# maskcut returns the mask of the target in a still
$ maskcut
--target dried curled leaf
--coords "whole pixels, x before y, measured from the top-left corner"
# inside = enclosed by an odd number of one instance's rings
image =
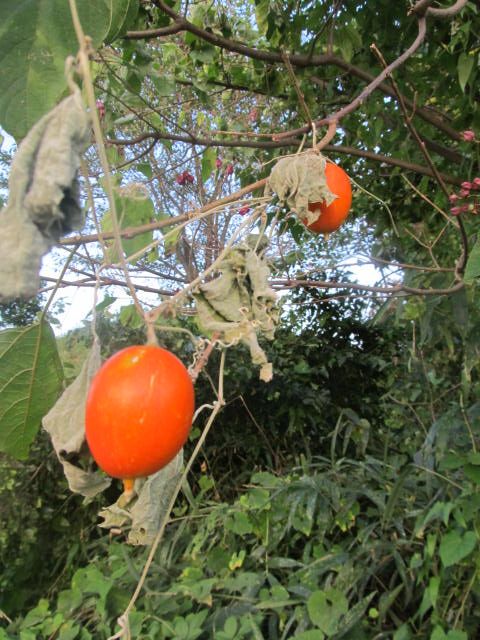
[[[321,213],[318,209],[314,213],[307,208],[309,203],[326,201],[327,207],[338,197],[329,190],[325,175],[326,160],[323,155],[312,151],[308,152],[283,158],[277,162],[272,171],[268,180],[267,189],[276,193],[280,201],[284,202],[305,224],[310,224],[316,221]]]
[[[102,510],[98,515],[105,520],[99,525],[105,528],[130,527],[128,542],[134,545],[148,545],[152,543],[164,517],[168,516],[167,511],[170,500],[183,468],[183,448],[168,465],[155,474],[145,479],[135,479],[134,491],[137,497],[127,504],[123,495],[112,505]]]
[[[278,321],[278,310],[276,306],[276,293],[268,284],[270,270],[265,258],[254,251],[258,238],[252,235],[246,243],[239,245],[230,251],[219,267],[221,275],[213,280],[200,285],[194,294],[197,310],[197,320],[201,331],[208,334],[218,333],[224,341],[231,343],[243,342],[249,346],[253,363],[261,366],[261,379],[268,382],[272,376],[272,368],[258,342],[257,334],[261,333],[269,339],[273,339],[275,328]]]
[[[79,90],[59,104],[35,125],[20,145],[13,161],[9,181],[9,203],[0,213],[0,303],[20,297],[31,297],[37,293],[41,258],[62,235],[82,226],[83,216],[78,197],[79,193],[77,175],[81,155],[90,140],[90,123]]]
[[[91,498],[108,487],[112,481],[102,473],[81,468],[78,463],[80,458],[85,455],[90,458],[85,441],[85,407],[86,399],[92,378],[101,365],[100,348],[99,343],[95,341],[88,358],[85,362],[79,375],[65,391],[51,410],[43,419],[43,427],[49,434],[57,456],[62,465],[71,491],[82,495]]]

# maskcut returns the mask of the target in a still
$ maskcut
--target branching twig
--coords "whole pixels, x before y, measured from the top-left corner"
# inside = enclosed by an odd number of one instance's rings
[[[404,292],[416,295],[448,295],[464,288],[464,282],[460,281],[447,288],[417,288],[408,286],[401,284],[390,287],[373,286],[347,282],[305,280],[276,279],[271,282],[271,286],[282,289],[290,289],[300,287],[307,287],[325,289],[350,289],[380,293],[395,294]]]

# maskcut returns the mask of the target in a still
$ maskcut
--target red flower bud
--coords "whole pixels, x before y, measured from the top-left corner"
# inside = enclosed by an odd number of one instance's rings
[[[233,174],[234,166],[232,163],[228,163],[225,170],[225,174],[228,176],[232,174]]]
[[[250,207],[245,205],[238,210],[238,214],[244,216],[242,215],[246,215],[250,210]]]
[[[462,132],[462,136],[465,141],[471,142],[475,140],[475,135],[474,131],[470,130],[466,130]]]
[[[215,165],[217,169],[220,169],[222,165],[222,161],[221,158],[217,158],[215,162]]]

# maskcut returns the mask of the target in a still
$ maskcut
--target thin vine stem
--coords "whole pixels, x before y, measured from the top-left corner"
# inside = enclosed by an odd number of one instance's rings
[[[221,354],[219,373],[218,390],[218,395],[217,399],[213,404],[213,409],[192,454],[185,467],[174,489],[161,523],[158,531],[154,540],[138,582],[129,602],[124,612],[118,619],[118,623],[121,628],[119,632],[107,639],[109,640],[130,639],[130,635],[128,618],[142,590],[149,571],[159,545],[162,539],[167,526],[170,520],[170,515],[173,509],[184,482],[204,443],[217,415],[225,404],[224,395],[224,382],[223,384],[226,352],[224,349]]]

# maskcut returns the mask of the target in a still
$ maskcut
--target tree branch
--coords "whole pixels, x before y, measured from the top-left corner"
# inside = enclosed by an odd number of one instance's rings
[[[286,147],[298,147],[299,141],[294,139],[284,139],[276,141],[234,140],[216,140],[212,138],[196,137],[195,138],[162,132],[147,132],[134,138],[126,139],[109,139],[108,142],[116,145],[131,146],[148,139],[164,139],[210,147],[239,147],[263,149],[274,149]],[[356,148],[342,145],[325,145],[324,150],[329,152],[352,155],[387,164],[393,166],[397,166],[430,177],[435,177],[430,168],[401,159],[395,158]],[[446,183],[458,186],[462,184],[462,179],[442,173],[441,177]]]
[[[409,12],[409,14],[415,14],[421,16],[430,16],[438,18],[448,18],[452,17],[461,11],[467,4],[468,0],[457,0],[450,8],[434,8],[430,6],[434,0],[419,0]]]
[[[284,53],[263,50],[248,46],[240,42],[228,39],[214,34],[193,24],[178,14],[161,0],[156,0],[156,5],[175,21],[168,27],[144,31],[132,32],[127,32],[127,37],[134,38],[145,38],[162,36],[181,31],[187,31],[217,47],[243,55],[250,58],[272,63],[284,63]],[[319,55],[303,54],[289,54],[288,59],[291,65],[304,68],[329,65],[334,65],[346,71],[350,74],[372,83],[376,78],[362,69],[351,64],[333,54],[328,53]],[[437,128],[454,140],[461,141],[461,135],[426,108],[416,109],[417,115]],[[376,88],[389,95],[396,97],[386,84],[380,82]],[[311,127],[307,126],[296,130],[292,135],[298,135],[309,132]],[[407,101],[408,108],[413,108],[413,102]],[[171,32],[167,31],[171,28]]]
[[[431,289],[416,288],[407,286],[401,284],[390,287],[372,286],[355,283],[344,282],[306,280],[292,280],[286,279],[284,280],[272,280],[270,284],[279,288],[288,289],[299,287],[308,287],[326,289],[352,289],[387,294],[405,293],[417,295],[448,295],[463,289],[465,285],[463,281],[458,282],[451,287],[447,288]]]

